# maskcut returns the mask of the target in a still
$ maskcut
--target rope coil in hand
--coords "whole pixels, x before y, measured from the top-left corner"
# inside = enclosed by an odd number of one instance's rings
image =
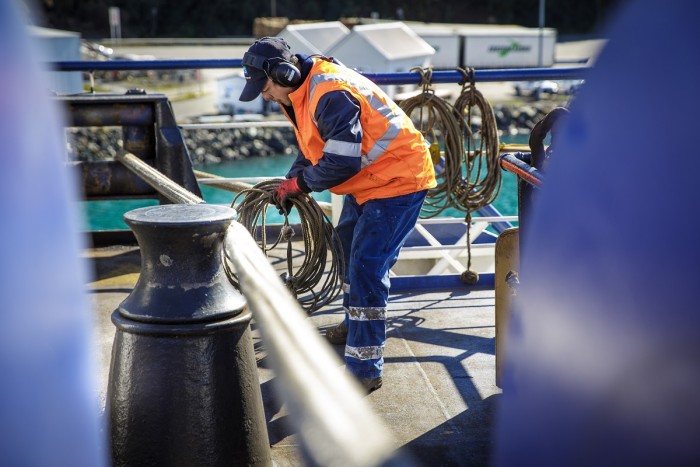
[[[238,222],[244,226],[256,241],[267,257],[274,249],[286,247],[286,271],[280,276],[301,306],[309,315],[335,299],[341,291],[345,268],[341,244],[333,225],[313,198],[306,194],[288,199],[299,214],[301,233],[304,247],[302,251],[296,253],[293,246],[294,230],[290,224],[286,212],[283,225],[276,238],[268,239],[267,224],[267,209],[271,205],[276,209],[272,194],[283,179],[269,179],[261,182],[237,194],[232,203],[238,214]],[[227,264],[228,277],[233,283],[238,284],[234,273]],[[294,261],[295,257],[303,260],[299,266],[299,261]],[[236,204],[242,196],[240,203]]]

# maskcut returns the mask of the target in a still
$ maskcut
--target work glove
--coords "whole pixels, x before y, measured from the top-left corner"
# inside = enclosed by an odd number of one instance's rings
[[[276,206],[278,207],[280,215],[287,214],[290,212],[293,204],[290,198],[295,197],[305,192],[299,187],[299,185],[297,177],[283,180],[273,192],[273,200]]]

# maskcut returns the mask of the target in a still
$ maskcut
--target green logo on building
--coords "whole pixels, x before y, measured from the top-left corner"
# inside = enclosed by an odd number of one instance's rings
[[[510,45],[506,46],[498,45],[494,45],[489,47],[489,52],[494,52],[498,53],[499,57],[505,57],[512,52],[526,52],[530,51],[531,47],[526,45],[522,45],[515,41],[512,41]]]

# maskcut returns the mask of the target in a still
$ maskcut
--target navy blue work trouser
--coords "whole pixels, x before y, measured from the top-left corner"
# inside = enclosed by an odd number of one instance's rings
[[[343,306],[345,310],[345,320],[348,330],[345,352],[346,367],[353,375],[363,379],[381,376],[384,362],[383,353],[386,336],[386,312],[390,285],[389,270],[395,264],[401,248],[417,221],[427,190],[423,190],[415,193],[389,198],[368,201],[360,206],[352,195],[345,195],[343,208],[336,229],[341,241],[346,263],[346,276],[344,282]]]

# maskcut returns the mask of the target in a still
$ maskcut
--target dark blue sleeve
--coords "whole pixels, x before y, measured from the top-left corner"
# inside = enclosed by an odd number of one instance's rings
[[[307,186],[313,191],[322,191],[338,185],[346,181],[358,173],[361,169],[361,155],[360,151],[363,133],[360,121],[360,106],[358,101],[350,94],[344,91],[332,91],[321,97],[315,112],[317,127],[322,138],[327,143],[331,141],[330,146],[336,147],[338,151],[324,151],[323,155],[317,164],[303,168],[303,178]]]
[[[299,151],[295,160],[292,164],[287,174],[286,173],[286,178],[298,177],[301,172],[303,171],[306,166],[311,166],[311,161],[310,161],[304,157],[303,152]]]

